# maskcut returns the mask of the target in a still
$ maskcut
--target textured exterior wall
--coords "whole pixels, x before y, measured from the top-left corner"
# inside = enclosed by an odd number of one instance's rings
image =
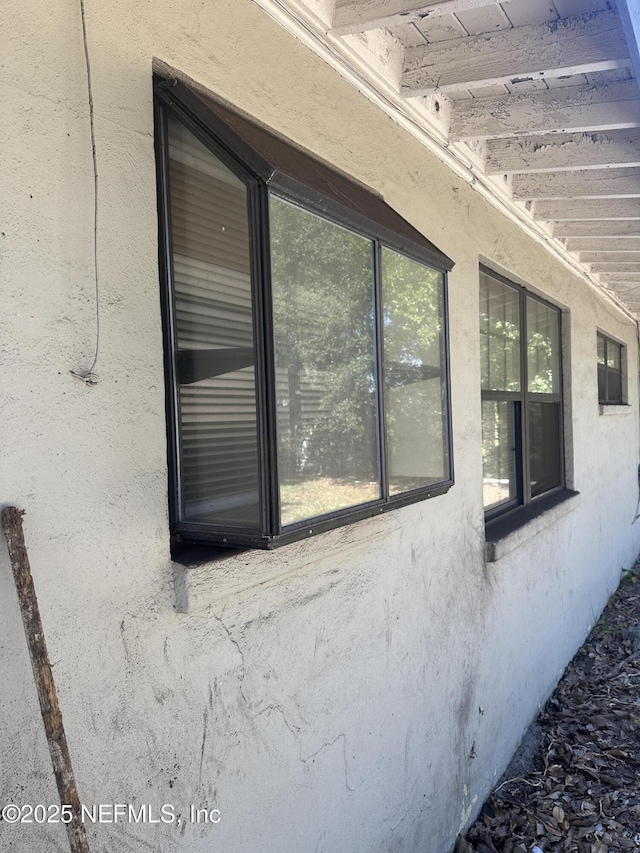
[[[97,386],[88,388],[69,374],[91,365],[95,331],[91,155],[81,22],[77,2],[8,2],[2,30],[4,124],[1,171],[3,279],[1,403],[4,419],[0,501],[26,508],[25,531],[71,752],[84,803],[172,803],[185,814],[189,803],[221,810],[216,827],[110,824],[88,828],[94,850],[198,853],[267,850],[282,853],[447,853],[505,765],[525,728],[640,548],[640,522],[633,526],[638,496],[638,416],[636,331],[631,321],[600,298],[248,0],[87,1],[87,21],[94,87],[99,178],[100,349]],[[151,75],[156,57],[376,189],[457,263],[449,279],[455,484],[448,494],[268,554],[246,553],[188,571],[170,563],[164,396],[159,298]],[[494,563],[484,563],[478,317],[478,260],[498,265],[564,308],[569,484],[582,493],[567,511]],[[56,802],[56,795],[5,546],[0,549],[0,801]],[[630,414],[620,417],[600,416],[597,402],[596,327],[628,344]],[[0,847],[18,853],[67,849],[62,826],[0,826]]]

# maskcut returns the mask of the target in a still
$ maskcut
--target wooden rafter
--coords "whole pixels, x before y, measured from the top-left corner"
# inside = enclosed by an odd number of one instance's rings
[[[406,51],[401,90],[405,96],[476,89],[499,84],[511,84],[628,67],[631,63],[618,15],[612,11],[589,13],[576,17],[534,26],[521,27],[411,48]]]
[[[608,287],[617,275],[636,275],[640,270],[640,54],[640,0],[616,0],[616,4],[584,0],[551,4],[539,0],[335,0],[328,41],[330,49],[344,51],[366,77],[370,68],[374,87],[384,78],[386,98],[449,150],[457,165],[499,180],[481,183],[516,214],[527,201],[526,212],[541,237],[548,241],[548,232],[576,256]],[[341,40],[344,36],[380,30],[379,38]],[[635,311],[640,309],[640,289],[626,300]],[[284,0],[294,7],[300,0]],[[517,204],[504,200],[509,193]]]
[[[608,221],[561,221],[554,224],[553,229],[553,236],[562,238],[571,237],[635,237],[640,236],[640,220],[612,220]]]
[[[609,283],[612,284],[622,285],[631,284],[640,282],[640,272],[631,272],[629,273],[608,273],[604,276]]]
[[[587,132],[640,127],[640,103],[635,81],[625,81],[596,86],[569,87],[517,95],[507,95],[456,101],[453,106],[450,134],[450,140],[495,139],[521,135],[544,134],[555,132]]]
[[[640,197],[640,167],[624,169],[592,170],[535,174],[513,175],[512,188],[514,197],[524,199],[560,199],[577,198],[588,199],[602,197]]]
[[[486,173],[490,175],[524,172],[539,172],[593,168],[640,166],[640,130],[626,130],[622,131],[546,135],[533,137],[517,137],[487,141]]]
[[[617,238],[603,238],[570,238],[566,240],[566,244],[568,251],[582,253],[604,253],[608,254],[615,253],[625,254],[629,252],[636,253],[640,252],[640,238],[635,237]],[[582,261],[582,254],[580,258]]]
[[[551,200],[537,202],[533,210],[534,219],[549,221],[579,220],[584,221],[601,221],[622,219],[626,220],[635,219],[640,219],[640,198],[618,198],[614,199],[605,198],[601,199],[593,199],[586,206],[583,199]]]
[[[640,272],[640,260],[639,262],[621,263],[616,264],[610,263],[591,263],[590,268],[591,272],[596,273],[636,272]]]
[[[585,251],[580,253],[579,258],[581,262],[588,263],[601,263],[611,265],[616,267],[625,264],[635,263],[640,264],[640,251],[623,253],[600,251]]]

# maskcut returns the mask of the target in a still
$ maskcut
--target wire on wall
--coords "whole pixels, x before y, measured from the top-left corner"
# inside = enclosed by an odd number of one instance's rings
[[[100,303],[98,259],[98,175],[96,149],[94,108],[92,88],[91,72],[88,45],[84,0],[79,0],[86,68],[91,140],[94,188],[93,233],[95,292],[95,306],[96,328],[95,351],[92,364],[87,371],[80,371],[72,370],[70,374],[89,385],[97,384],[97,377],[94,371],[98,358],[100,339]]]

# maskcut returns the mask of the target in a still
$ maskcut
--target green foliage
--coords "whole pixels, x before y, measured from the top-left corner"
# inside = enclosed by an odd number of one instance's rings
[[[288,479],[309,475],[366,480],[378,480],[376,425],[374,271],[373,242],[273,196],[270,205],[275,342],[278,383],[279,445],[281,478]],[[402,370],[421,369],[424,362],[440,367],[442,275],[386,248],[383,252],[383,323],[385,331],[385,365],[400,365]],[[405,375],[396,380],[407,387],[417,378]],[[388,418],[389,429],[400,412],[394,411]],[[442,431],[441,413],[437,414],[437,428]]]
[[[334,476],[356,476],[375,479],[375,401],[372,393],[374,366],[373,324],[373,253],[370,241],[279,199],[271,198],[271,233],[276,367],[286,378],[279,388],[279,434],[281,467],[285,479],[307,471]]]

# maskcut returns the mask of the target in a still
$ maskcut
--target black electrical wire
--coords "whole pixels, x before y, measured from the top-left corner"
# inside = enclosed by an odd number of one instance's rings
[[[90,60],[88,46],[84,0],[79,0],[86,69],[92,156],[94,184],[93,239],[95,294],[96,337],[94,358],[90,368],[85,372],[71,371],[72,375],[82,380],[87,384],[94,384],[98,381],[94,371],[98,358],[100,339],[100,295],[98,261],[98,174],[96,150],[94,106],[92,86]]]

